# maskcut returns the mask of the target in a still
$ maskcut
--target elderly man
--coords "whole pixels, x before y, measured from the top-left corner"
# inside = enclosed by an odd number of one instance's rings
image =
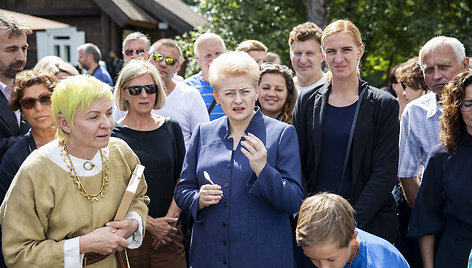
[[[314,88],[323,84],[324,82],[324,74],[321,69],[322,57],[320,44],[321,40],[322,30],[315,24],[311,22],[305,22],[305,23],[298,25],[291,30],[288,41],[290,48],[290,56],[291,62],[296,74],[294,81],[299,92],[308,89]]]
[[[440,143],[439,136],[439,119],[442,113],[442,108],[438,102],[440,99],[444,86],[453,78],[455,74],[467,69],[470,60],[466,57],[464,45],[455,38],[440,36],[430,39],[421,49],[419,55],[420,64],[423,71],[425,82],[431,92],[413,101],[406,106],[401,118],[400,143],[399,166],[398,173],[406,199],[411,206],[413,206],[420,186],[421,172],[430,151],[434,146]]]
[[[26,134],[29,129],[29,125],[23,120],[21,120],[21,115],[19,111],[13,112],[10,108],[8,103],[11,94],[14,81],[16,74],[20,72],[24,69],[26,62],[28,46],[27,39],[27,35],[31,34],[32,30],[18,22],[14,17],[0,15],[0,104],[0,157],[4,154],[6,150],[14,144],[22,135]]]
[[[111,77],[107,70],[99,65],[99,62],[101,58],[101,53],[99,49],[95,44],[87,43],[82,45],[77,48],[79,57],[77,58],[81,68],[86,69],[87,73],[95,77],[101,81],[110,85],[113,86],[113,82]]]
[[[224,53],[226,49],[225,44],[221,37],[213,33],[206,33],[198,37],[194,45],[194,53],[197,61],[202,71],[184,80],[185,83],[196,88],[200,93],[206,105],[211,120],[219,118],[225,115],[221,107],[217,104],[213,94],[214,90],[210,85],[208,75],[209,67],[213,60],[223,53]]]
[[[180,48],[173,40],[167,39],[161,39],[152,45],[149,52],[150,56],[149,61],[155,65],[165,85],[167,96],[165,106],[158,110],[157,114],[164,116],[170,116],[178,122],[182,130],[186,148],[188,148],[194,128],[200,123],[208,122],[209,118],[205,104],[199,92],[195,88],[183,83],[177,83],[172,79],[179,69],[183,61],[183,55]]]
[[[123,52],[122,50],[124,62],[128,62],[133,59],[137,59],[148,60],[149,56],[148,52],[151,44],[149,38],[141,32],[134,32],[128,35],[127,35],[123,42]]]

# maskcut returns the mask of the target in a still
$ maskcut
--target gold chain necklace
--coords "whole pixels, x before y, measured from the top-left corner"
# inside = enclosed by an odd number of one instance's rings
[[[102,183],[100,188],[98,192],[94,194],[89,194],[85,188],[80,178],[75,170],[69,154],[67,148],[65,144],[59,143],[59,145],[61,148],[61,153],[64,157],[64,161],[66,165],[69,169],[69,173],[81,194],[85,197],[92,202],[96,200],[98,201],[98,196],[103,197],[104,193],[105,193],[109,175],[108,169],[109,169],[107,156],[103,154],[102,149],[99,149],[102,161]]]

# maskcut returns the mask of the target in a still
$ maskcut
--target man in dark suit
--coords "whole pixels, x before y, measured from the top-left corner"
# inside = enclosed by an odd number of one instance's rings
[[[29,126],[25,121],[21,120],[21,115],[19,111],[13,112],[8,105],[8,101],[12,92],[13,85],[16,74],[23,70],[26,62],[28,45],[27,40],[27,35],[31,34],[32,30],[18,22],[16,18],[6,15],[0,14],[0,101],[0,157],[4,154],[7,149],[16,142],[17,139],[28,131]]]

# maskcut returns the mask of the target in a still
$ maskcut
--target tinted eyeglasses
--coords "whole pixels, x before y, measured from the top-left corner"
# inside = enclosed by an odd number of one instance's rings
[[[130,95],[136,96],[141,94],[142,90],[144,89],[147,94],[155,94],[157,93],[158,85],[154,84],[149,84],[151,85],[137,86],[132,86],[125,88],[129,91]]]
[[[289,68],[285,65],[278,64],[270,62],[266,62],[264,63],[260,66],[260,68],[261,70],[273,67],[276,68],[280,69],[281,70],[288,70]]]
[[[172,66],[176,64],[177,63],[177,59],[170,57],[165,57],[164,55],[157,53],[153,53],[153,60],[157,62],[162,62],[160,61],[165,60],[165,63],[170,66]]]
[[[144,55],[145,51],[146,50],[140,49],[133,50],[129,49],[131,50],[125,50],[125,52],[124,52],[126,56],[131,56],[135,53],[139,56],[140,56]]]
[[[42,105],[49,105],[52,103],[51,98],[52,93],[46,92],[44,93],[43,93],[37,98],[29,97],[23,98],[19,101],[20,105],[23,109],[33,109],[37,101]]]
[[[468,112],[472,111],[472,100],[466,100],[461,103],[460,107],[459,107],[462,112]]]

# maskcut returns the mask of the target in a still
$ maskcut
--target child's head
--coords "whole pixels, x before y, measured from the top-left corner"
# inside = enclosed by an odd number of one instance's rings
[[[352,254],[357,235],[354,230],[356,225],[354,218],[354,210],[347,200],[338,195],[326,193],[321,193],[306,199],[303,203],[299,213],[296,231],[296,235],[297,243],[303,248],[305,253],[317,267],[342,267],[347,263],[352,261]]]

